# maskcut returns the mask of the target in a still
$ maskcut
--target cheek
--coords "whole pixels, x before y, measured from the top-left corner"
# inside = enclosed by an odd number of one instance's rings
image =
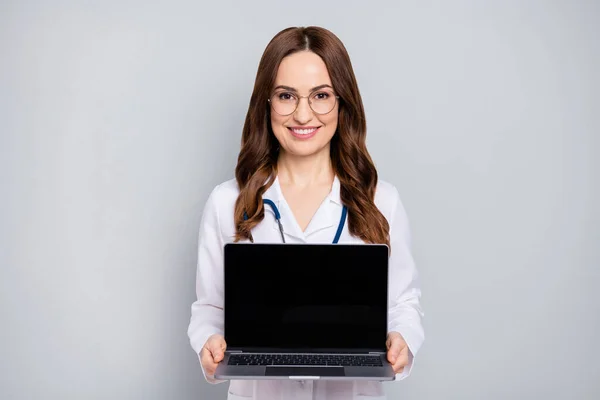
[[[286,120],[282,117],[277,115],[271,115],[270,121],[271,123],[271,128],[276,137],[280,136],[283,129],[283,125]]]
[[[321,118],[321,122],[325,124],[327,128],[327,131],[333,134],[336,130],[337,129],[339,113],[336,111],[324,116]]]

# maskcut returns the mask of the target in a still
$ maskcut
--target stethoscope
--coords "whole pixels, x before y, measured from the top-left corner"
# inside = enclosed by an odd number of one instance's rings
[[[286,243],[284,235],[283,227],[280,220],[281,216],[279,211],[277,207],[274,202],[268,199],[263,199],[263,203],[269,205],[272,209],[275,215],[275,218],[278,224],[281,236],[283,243]],[[334,244],[338,243],[340,237],[344,226],[347,214],[347,209],[344,204],[342,211],[340,222],[339,222],[336,234],[332,243]],[[247,213],[244,213],[244,220],[248,219]]]

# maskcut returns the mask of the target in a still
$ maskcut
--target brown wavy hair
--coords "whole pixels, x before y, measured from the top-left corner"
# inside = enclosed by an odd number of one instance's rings
[[[270,107],[268,102],[280,63],[284,57],[300,51],[311,51],[321,57],[327,67],[334,90],[339,97],[338,127],[331,141],[330,152],[332,167],[340,182],[340,195],[342,203],[348,207],[348,228],[350,233],[368,243],[386,244],[390,247],[388,222],[375,205],[374,199],[378,178],[376,169],[366,147],[366,120],[362,101],[348,53],[339,38],[326,29],[318,27],[292,27],[279,32],[268,44],[261,58],[245,121],[235,175],[240,191],[235,206],[236,241],[247,239],[253,241],[251,231],[264,217],[262,195],[273,183],[277,174],[277,161],[279,144],[273,133],[270,122]],[[244,221],[244,213],[247,213],[248,219]]]

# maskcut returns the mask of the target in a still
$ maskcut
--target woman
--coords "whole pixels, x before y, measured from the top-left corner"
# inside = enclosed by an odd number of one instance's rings
[[[201,223],[197,278],[197,299],[192,306],[192,314],[188,332],[191,345],[199,356],[205,378],[210,383],[220,383],[212,376],[227,347],[223,337],[223,247],[225,243],[237,241],[262,242],[281,242],[282,236],[275,227],[272,209],[263,205],[263,199],[274,201],[279,209],[286,243],[330,243],[335,234],[342,207],[347,206],[348,217],[338,243],[384,243],[390,246],[388,358],[397,374],[396,379],[403,379],[410,373],[415,355],[424,340],[417,273],[409,250],[410,240],[407,218],[395,186],[378,180],[377,172],[365,146],[366,126],[363,106],[349,57],[341,41],[329,31],[316,27],[286,29],[277,34],[268,45],[261,59],[243,131],[241,148],[235,173],[236,178],[218,185],[208,197]],[[228,399],[284,399],[293,398],[320,399],[385,398],[382,383],[366,381],[341,381],[231,380]]]

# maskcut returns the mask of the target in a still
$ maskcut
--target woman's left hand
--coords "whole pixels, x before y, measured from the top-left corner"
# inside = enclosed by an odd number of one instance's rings
[[[400,333],[394,331],[388,333],[386,344],[388,350],[387,353],[387,357],[388,361],[392,364],[395,374],[403,372],[404,368],[408,363],[408,354],[409,350],[407,345]]]

